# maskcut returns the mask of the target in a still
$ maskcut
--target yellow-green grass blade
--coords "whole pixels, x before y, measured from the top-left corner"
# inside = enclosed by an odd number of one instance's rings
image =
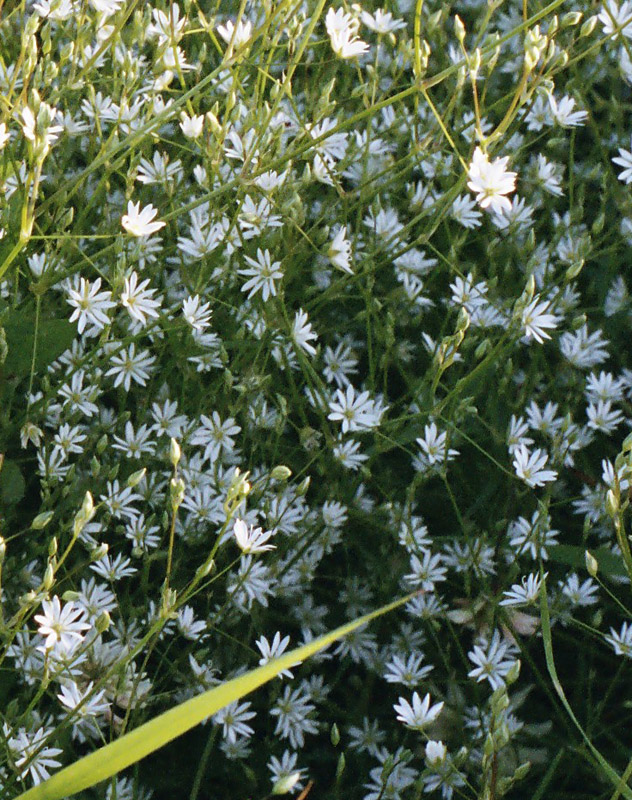
[[[281,671],[307,659],[327,646],[376,618],[401,606],[410,599],[412,595],[397,600],[338,628],[262,666],[182,703],[60,771],[44,782],[19,795],[15,800],[61,800],[111,777],[145,757],[194,727],[232,702],[242,698],[278,675]]]

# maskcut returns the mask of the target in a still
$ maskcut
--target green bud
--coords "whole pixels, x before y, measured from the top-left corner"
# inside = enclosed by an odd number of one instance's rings
[[[312,479],[308,476],[300,483],[296,490],[297,496],[305,496],[309,488]]]
[[[49,541],[48,551],[49,557],[53,557],[57,554],[58,550],[58,542],[56,537],[54,537]]]
[[[531,768],[531,763],[527,761],[518,767],[515,771],[513,776],[513,780],[516,781],[524,779],[530,770]]]
[[[145,467],[140,470],[136,471],[130,475],[127,481],[127,485],[129,488],[133,488],[137,486],[141,482],[145,476],[147,471]]]
[[[42,583],[44,589],[47,593],[51,589],[54,583],[54,570],[53,565],[49,563],[46,568],[44,576]]]
[[[333,746],[337,746],[340,741],[340,735],[339,730],[336,724],[337,723],[333,723],[330,734],[331,741]]]
[[[181,458],[181,450],[179,444],[173,436],[170,441],[170,448],[169,455],[170,461],[175,470],[177,467]]]
[[[103,611],[97,618],[95,622],[95,626],[98,633],[102,633],[108,630],[111,624],[111,619],[110,615],[107,611]]]
[[[280,480],[285,481],[289,479],[292,474],[291,470],[287,467],[283,465],[278,465],[273,469],[271,473],[271,477],[276,480]]]
[[[454,20],[454,29],[455,35],[458,40],[462,45],[465,38],[466,30],[464,24],[459,15],[455,15]]]
[[[180,478],[173,478],[170,482],[170,494],[172,510],[176,511],[179,507],[184,499],[185,486],[184,481]]]
[[[45,528],[50,522],[54,516],[54,511],[50,510],[49,511],[43,512],[37,515],[32,522],[31,527],[34,530],[41,530]]]
[[[459,311],[456,327],[456,331],[460,333],[464,333],[468,328],[470,324],[470,316],[466,308],[462,306]]]
[[[511,685],[516,682],[520,674],[521,668],[521,660],[516,660],[508,672],[505,678],[507,685]],[[507,697],[507,706],[509,702]]]
[[[562,27],[569,27],[577,25],[581,21],[583,16],[582,12],[575,11],[573,12],[569,12],[563,15],[561,19],[561,23]]]
[[[595,16],[590,17],[583,23],[579,33],[580,38],[586,37],[592,34],[598,22],[598,15],[593,15]]]
[[[80,593],[72,590],[66,590],[62,595],[62,600],[65,602],[72,602],[76,601],[80,597]]]
[[[341,752],[337,763],[336,772],[336,780],[339,780],[343,773],[346,766],[346,761],[344,753],[345,752]]]
[[[273,785],[271,795],[276,796],[286,794],[292,790],[301,777],[300,772],[296,772],[281,778]]]
[[[598,575],[598,562],[596,558],[587,550],[585,552],[585,562],[586,568],[590,576],[594,578]]]
[[[101,543],[95,548],[91,551],[90,556],[91,560],[95,562],[99,561],[108,553],[109,547],[107,543]]]
[[[619,510],[619,501],[617,496],[611,488],[607,493],[606,498],[606,511],[611,518],[614,518],[617,514]]]

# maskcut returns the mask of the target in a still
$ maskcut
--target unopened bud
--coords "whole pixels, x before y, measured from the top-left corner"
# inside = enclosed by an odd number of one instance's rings
[[[586,568],[590,576],[594,578],[598,575],[598,562],[596,558],[587,550],[585,552],[585,562]]]
[[[455,15],[454,20],[454,31],[457,39],[462,45],[465,38],[466,32],[464,24],[459,15]]]
[[[344,753],[345,752],[341,752],[337,763],[336,772],[336,779],[340,779],[343,773],[346,766],[346,759]]]
[[[130,475],[127,481],[127,485],[129,488],[133,488],[137,486],[141,482],[145,476],[147,471],[145,467],[140,470],[136,471]]]
[[[611,518],[614,518],[617,514],[619,510],[619,501],[614,491],[611,488],[606,495],[606,511]]]
[[[173,478],[170,482],[170,493],[172,509],[175,511],[179,508],[184,498],[185,486],[184,481],[180,478]]]
[[[569,12],[563,15],[561,19],[561,23],[562,27],[569,27],[577,25],[581,20],[583,16],[582,12],[576,11],[572,11],[574,12]]]
[[[438,766],[444,762],[447,754],[447,749],[445,744],[441,741],[430,740],[426,743],[425,750],[425,757],[428,765],[432,767]]]
[[[169,455],[170,461],[175,470],[176,469],[181,458],[181,450],[179,444],[176,439],[172,437],[170,441],[170,448]]]
[[[510,685],[516,682],[520,674],[521,666],[521,661],[517,659],[509,670],[505,677],[506,684]],[[508,698],[507,703],[508,705]]]
[[[49,563],[46,568],[44,576],[42,583],[44,589],[47,593],[51,589],[54,583],[54,570],[53,565]]]
[[[305,496],[309,488],[311,481],[311,479],[308,475],[299,485],[296,490],[297,496]]]
[[[52,519],[54,515],[54,511],[50,510],[49,511],[43,512],[37,515],[32,522],[31,527],[34,530],[40,530],[46,527]]]
[[[271,473],[271,477],[276,480],[280,480],[285,481],[291,477],[292,473],[288,467],[284,465],[279,465],[273,468]]]
[[[95,627],[98,633],[102,633],[108,630],[111,624],[111,619],[110,615],[107,610],[100,613],[95,622]]]
[[[108,543],[101,543],[95,548],[91,551],[90,556],[91,560],[95,562],[99,561],[107,555],[109,548]]]
[[[331,728],[330,735],[331,742],[333,746],[337,746],[340,741],[340,735],[338,727],[334,722]]]
[[[278,779],[273,786],[271,793],[274,796],[286,794],[290,792],[300,780],[301,774],[300,772],[296,772]]]
[[[598,15],[594,15],[586,20],[582,25],[579,36],[581,38],[589,36],[594,30],[598,22]]]

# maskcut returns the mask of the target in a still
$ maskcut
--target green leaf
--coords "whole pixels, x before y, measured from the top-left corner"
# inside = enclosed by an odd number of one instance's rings
[[[0,473],[0,501],[3,506],[12,505],[18,503],[24,495],[25,489],[25,481],[19,468],[14,461],[4,460]]]
[[[29,314],[26,315],[13,311],[3,321],[8,348],[8,352],[4,366],[5,371],[12,373],[19,377],[24,377],[30,373],[35,341],[35,317]],[[38,333],[35,369],[38,372],[44,369],[70,347],[76,335],[76,327],[65,319],[40,320]]]
[[[262,666],[182,703],[60,771],[44,782],[19,795],[15,800],[60,800],[102,782],[145,757],[194,727],[232,702],[240,699],[275,677],[283,670],[296,665],[363,625],[401,606],[414,595],[410,595],[388,604],[373,612],[340,627]]]
[[[586,548],[582,546],[564,545],[557,545],[547,549],[550,557],[553,561],[581,569],[585,569],[585,552]],[[597,559],[599,567],[599,572],[609,576],[627,576],[621,557],[614,554],[606,548],[599,548],[595,550],[591,549],[591,554]]]

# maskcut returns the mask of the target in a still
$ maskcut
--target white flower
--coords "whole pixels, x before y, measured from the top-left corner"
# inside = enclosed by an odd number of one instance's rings
[[[344,272],[349,274],[353,274],[350,264],[351,256],[351,243],[346,238],[347,226],[342,226],[338,231],[330,243],[327,253],[328,258],[333,265]]]
[[[62,649],[66,650],[71,649],[76,641],[80,641],[84,639],[83,631],[90,629],[90,625],[84,621],[86,612],[72,602],[68,602],[62,607],[58,596],[54,596],[51,601],[45,599],[42,603],[43,614],[35,615],[34,620],[39,623],[38,633],[46,637],[44,646],[38,649],[44,651],[53,648],[57,643],[61,644]]]
[[[364,25],[379,34],[387,34],[396,30],[406,27],[406,22],[402,19],[394,19],[391,13],[381,9],[377,9],[373,14],[363,11],[361,13],[361,19]]]
[[[558,102],[552,94],[549,94],[549,102],[553,119],[562,127],[575,127],[583,125],[588,115],[586,111],[573,111],[576,101],[569,96],[565,96]]]
[[[329,403],[330,413],[327,418],[333,421],[342,421],[342,433],[364,430],[377,426],[380,420],[381,411],[377,409],[375,403],[371,398],[369,392],[365,391],[358,394],[352,385],[348,384],[345,393],[340,388],[336,392],[335,399]]]
[[[92,284],[84,278],[80,278],[78,288],[69,288],[67,302],[75,308],[70,318],[70,322],[78,321],[77,329],[79,334],[83,333],[88,323],[98,331],[110,322],[106,311],[117,304],[111,300],[111,291],[100,292],[101,278],[99,278]]]
[[[550,335],[546,331],[546,329],[552,329],[556,327],[559,321],[558,317],[547,312],[550,306],[549,301],[540,301],[539,295],[536,295],[523,311],[521,317],[521,322],[525,329],[525,333],[526,339],[534,338],[539,343],[543,343],[544,339],[551,339]]]
[[[252,23],[248,20],[239,20],[236,26],[230,19],[225,24],[217,27],[217,31],[224,41],[228,44],[232,43],[233,48],[239,48],[247,43],[252,38]]]
[[[513,464],[517,477],[522,480],[531,487],[537,487],[557,479],[557,472],[552,470],[544,469],[548,459],[548,455],[540,449],[536,449],[531,454],[524,444],[520,444],[515,450]]]
[[[435,767],[444,762],[447,754],[447,749],[445,744],[441,741],[430,740],[426,743],[425,750],[425,757],[427,762],[430,766]]]
[[[256,294],[260,292],[264,302],[268,300],[270,296],[276,296],[277,292],[275,280],[279,280],[283,277],[283,273],[280,267],[282,263],[278,261],[272,262],[270,253],[267,249],[263,251],[258,247],[257,254],[257,260],[253,259],[248,256],[244,256],[245,261],[251,266],[247,269],[239,269],[239,274],[249,276],[250,279],[240,287],[243,292],[249,292],[248,299],[252,298]]]
[[[136,272],[132,272],[130,276],[125,279],[124,291],[121,295],[121,304],[126,307],[131,317],[143,326],[147,323],[148,317],[157,318],[159,313],[155,310],[160,308],[160,301],[152,298],[156,290],[147,288],[149,284],[149,279],[146,279],[139,284]]]
[[[511,210],[511,202],[504,196],[514,191],[517,174],[506,169],[509,157],[498,158],[490,163],[488,155],[483,153],[478,146],[474,152],[468,171],[469,181],[467,185],[470,190],[476,193],[476,199],[482,209],[490,208],[494,212],[500,215]]]
[[[185,137],[194,139],[199,137],[203,133],[204,115],[194,115],[190,116],[185,113],[187,112],[182,112],[181,115],[180,127]]]
[[[510,606],[531,605],[535,603],[539,596],[542,581],[539,575],[533,573],[523,577],[520,584],[513,584],[510,590],[503,593],[503,599],[500,603],[501,606]],[[548,574],[547,572],[544,577],[546,578]]]
[[[316,333],[312,329],[311,323],[308,322],[308,314],[302,309],[298,309],[300,310],[296,313],[292,329],[292,338],[297,345],[310,355],[316,355],[315,347],[309,342],[314,341],[318,338]]]
[[[209,303],[202,303],[200,297],[196,294],[185,299],[182,304],[182,313],[185,319],[194,330],[199,332],[208,327],[212,313]]]
[[[613,158],[612,162],[624,168],[622,172],[620,172],[618,176],[619,180],[627,184],[632,183],[632,152],[622,148],[619,148],[619,156]]]
[[[494,630],[491,640],[483,639],[468,653],[468,658],[477,666],[468,673],[468,677],[473,678],[478,682],[487,680],[494,691],[504,684],[504,678],[513,666],[516,661],[511,657],[512,653],[510,643],[501,640],[499,632]]]
[[[440,702],[431,706],[431,698],[427,693],[422,701],[418,693],[414,692],[412,699],[412,706],[405,698],[399,697],[399,704],[392,706],[397,713],[397,720],[401,722],[408,727],[417,730],[421,730],[434,721],[439,715],[443,708],[444,703]]]
[[[121,224],[126,231],[132,235],[137,237],[150,235],[156,232],[167,224],[163,221],[152,221],[158,212],[151,204],[145,207],[141,211],[139,202],[135,204],[130,200],[127,207],[127,214],[123,215],[121,219]]]
[[[277,631],[271,643],[267,640],[266,636],[262,636],[256,641],[256,645],[260,652],[262,657],[258,662],[261,667],[269,662],[280,657],[286,650],[290,642],[290,636],[281,637],[281,633]],[[284,677],[293,678],[293,673],[288,669],[284,669],[279,673],[279,677]],[[297,665],[301,662],[296,662]]]
[[[237,519],[234,524],[233,531],[238,545],[244,554],[263,552],[275,549],[275,545],[269,544],[264,544],[273,536],[271,531],[263,531],[262,528],[248,527],[247,523],[242,520]]]
[[[604,32],[608,36],[612,35],[616,37],[621,33],[628,38],[632,38],[632,4],[627,0],[619,7],[618,3],[613,0],[606,0],[599,15],[599,19],[602,23]]]
[[[332,49],[337,56],[344,59],[352,58],[366,53],[369,48],[368,44],[357,38],[357,32],[359,25],[358,21],[354,19],[341,8],[335,11],[330,7],[325,20],[326,29],[330,39]]]

